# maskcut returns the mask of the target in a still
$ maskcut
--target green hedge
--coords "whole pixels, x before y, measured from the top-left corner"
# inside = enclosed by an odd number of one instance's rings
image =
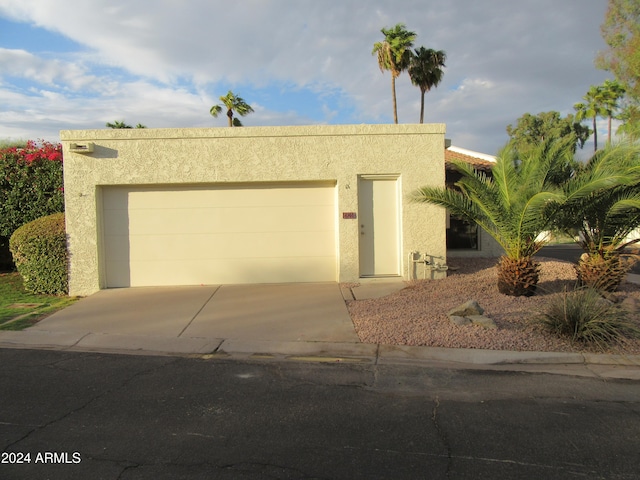
[[[29,293],[62,295],[68,293],[68,259],[65,226],[65,218],[63,213],[57,213],[33,220],[17,229],[10,238],[10,249],[18,271],[23,279],[25,288]]]

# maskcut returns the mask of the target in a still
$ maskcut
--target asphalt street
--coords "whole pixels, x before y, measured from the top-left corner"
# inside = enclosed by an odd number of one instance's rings
[[[262,360],[257,357],[238,362],[209,356],[189,357],[115,355],[36,350],[0,349],[0,441],[2,445],[0,479],[349,479],[637,479],[640,466],[640,382],[533,373],[466,370],[442,367]]]

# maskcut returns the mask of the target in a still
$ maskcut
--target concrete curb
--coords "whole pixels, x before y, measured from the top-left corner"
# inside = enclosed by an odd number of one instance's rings
[[[346,357],[365,358],[370,359],[374,362],[377,354],[378,346],[373,344],[353,343],[315,342],[292,342],[270,341],[254,341],[234,339],[228,339],[223,342],[215,353],[234,355],[268,354],[282,356]]]
[[[505,351],[473,349],[454,349],[434,347],[388,346],[380,346],[380,363],[388,361],[394,363],[418,360],[425,361],[450,362],[475,365],[538,364],[548,365],[553,364],[585,364],[582,354],[574,353],[540,352],[527,352]],[[598,361],[597,357],[593,360]]]
[[[182,338],[142,335],[102,334],[97,333],[27,330],[23,331],[0,331],[0,348],[26,348],[115,353],[141,353],[159,355],[213,355],[223,357],[257,357],[312,358],[329,361],[360,361],[375,364],[401,364],[422,365],[448,363],[460,368],[484,366],[516,367],[527,365],[550,367],[557,365],[584,365],[608,367],[640,367],[640,355],[623,355],[580,353],[538,352],[524,352],[508,351],[366,344],[362,343],[274,341],[190,337]]]

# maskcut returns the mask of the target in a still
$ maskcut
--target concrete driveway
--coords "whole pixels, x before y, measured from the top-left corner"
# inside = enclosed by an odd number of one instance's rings
[[[314,283],[310,284],[276,284],[132,288],[102,290],[43,320],[28,331],[64,332],[75,335],[96,334],[166,338],[240,339],[244,341],[266,341],[287,342],[296,341],[359,342],[338,283]]]

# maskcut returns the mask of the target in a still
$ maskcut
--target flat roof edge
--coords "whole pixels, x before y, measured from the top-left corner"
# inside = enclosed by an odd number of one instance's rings
[[[279,137],[304,136],[337,136],[360,135],[408,135],[431,134],[446,134],[446,124],[364,124],[362,125],[324,125],[290,126],[230,127],[190,128],[170,128],[120,129],[60,130],[60,141],[94,140],[157,139],[222,138]]]

